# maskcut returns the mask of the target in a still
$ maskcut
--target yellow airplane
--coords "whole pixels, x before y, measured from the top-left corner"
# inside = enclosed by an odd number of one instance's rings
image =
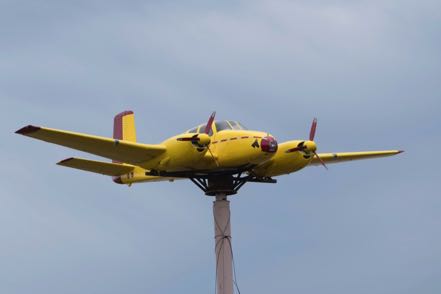
[[[114,177],[114,183],[130,185],[134,183],[182,179],[190,179],[208,195],[224,194],[229,195],[235,194],[246,182],[276,183],[273,177],[293,173],[307,166],[322,165],[327,168],[326,164],[396,155],[404,151],[398,150],[334,153],[316,153],[317,147],[314,140],[318,120],[313,120],[308,140],[294,140],[278,144],[274,137],[266,132],[248,130],[237,121],[215,121],[215,111],[206,124],[202,124],[179,135],[170,138],[159,144],[145,144],[137,142],[134,115],[133,111],[125,111],[114,116],[113,138],[103,137],[30,125],[21,128],[16,133],[37,139],[75,149],[110,159],[114,162],[105,162],[76,158],[70,158],[60,161],[58,165],[69,167]]]

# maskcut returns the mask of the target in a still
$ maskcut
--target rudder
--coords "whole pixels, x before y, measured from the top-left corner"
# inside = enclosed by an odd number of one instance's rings
[[[113,138],[119,140],[124,140],[134,142],[136,142],[136,132],[134,115],[133,111],[125,111],[118,114],[114,117],[114,123]]]

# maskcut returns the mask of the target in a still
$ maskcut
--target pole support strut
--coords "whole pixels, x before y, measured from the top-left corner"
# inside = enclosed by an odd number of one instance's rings
[[[233,278],[232,255],[231,240],[230,207],[230,203],[227,199],[226,193],[216,193],[216,199],[213,203],[213,209],[215,232],[215,242],[216,264],[216,294],[233,294]]]

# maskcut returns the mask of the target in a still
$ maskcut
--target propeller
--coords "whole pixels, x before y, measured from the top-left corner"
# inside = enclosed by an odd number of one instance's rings
[[[211,115],[209,119],[205,128],[205,134],[207,134],[207,135],[211,132],[212,128],[212,125],[214,121],[216,114],[215,110]]]
[[[210,139],[209,135],[212,129],[212,125],[216,114],[216,112],[213,112],[210,117],[205,127],[204,133],[200,134],[196,134],[190,137],[183,137],[177,138],[177,141],[188,141],[195,145],[199,146],[200,147],[204,147],[208,146],[211,142],[211,137]]]
[[[177,141],[184,141],[184,142],[188,141],[192,143],[193,144],[198,144],[199,140],[200,142],[199,134],[196,134],[191,137],[183,137],[177,138]]]
[[[213,154],[210,148],[211,139],[209,135],[210,134],[212,130],[212,126],[217,112],[213,112],[209,118],[204,130],[204,133],[198,134],[196,134],[190,137],[183,137],[177,138],[177,141],[188,141],[190,142],[197,147],[201,148],[199,147],[207,148],[212,158],[215,162],[218,167],[220,165],[219,164],[216,158]]]
[[[315,156],[326,169],[328,169],[328,168],[325,163],[316,152],[316,145],[314,141],[315,136],[317,127],[317,118],[314,118],[312,123],[311,126],[309,136],[309,141],[303,141],[301,142],[295,147],[287,150],[286,153],[298,152],[299,151],[304,152],[306,156],[310,156],[311,152]]]
[[[209,119],[205,128],[205,134],[209,135],[212,130],[212,127],[216,114],[215,110],[211,115]],[[218,167],[219,167],[219,164],[216,158],[213,154],[210,148],[210,147],[208,143],[207,148],[212,158]]]
[[[309,138],[310,141],[314,141],[315,133],[316,133],[317,123],[317,118],[314,118],[311,126]]]
[[[300,151],[305,151],[307,147],[306,148],[305,141],[300,142],[298,145],[296,145],[298,146],[287,150],[286,153],[290,153]]]
[[[324,161],[323,161],[315,151],[313,151],[313,154],[317,157],[320,162],[324,167],[324,168],[328,170],[328,168]]]

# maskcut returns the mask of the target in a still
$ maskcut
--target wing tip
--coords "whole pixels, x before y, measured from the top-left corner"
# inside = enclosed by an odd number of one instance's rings
[[[71,158],[67,158],[58,162],[57,165],[63,165],[65,163],[74,159],[73,157],[69,157]]]
[[[398,154],[404,153],[406,151],[402,150],[398,150],[397,153]]]
[[[14,132],[17,134],[25,135],[36,132],[37,131],[41,129],[41,127],[30,125],[28,125]]]

